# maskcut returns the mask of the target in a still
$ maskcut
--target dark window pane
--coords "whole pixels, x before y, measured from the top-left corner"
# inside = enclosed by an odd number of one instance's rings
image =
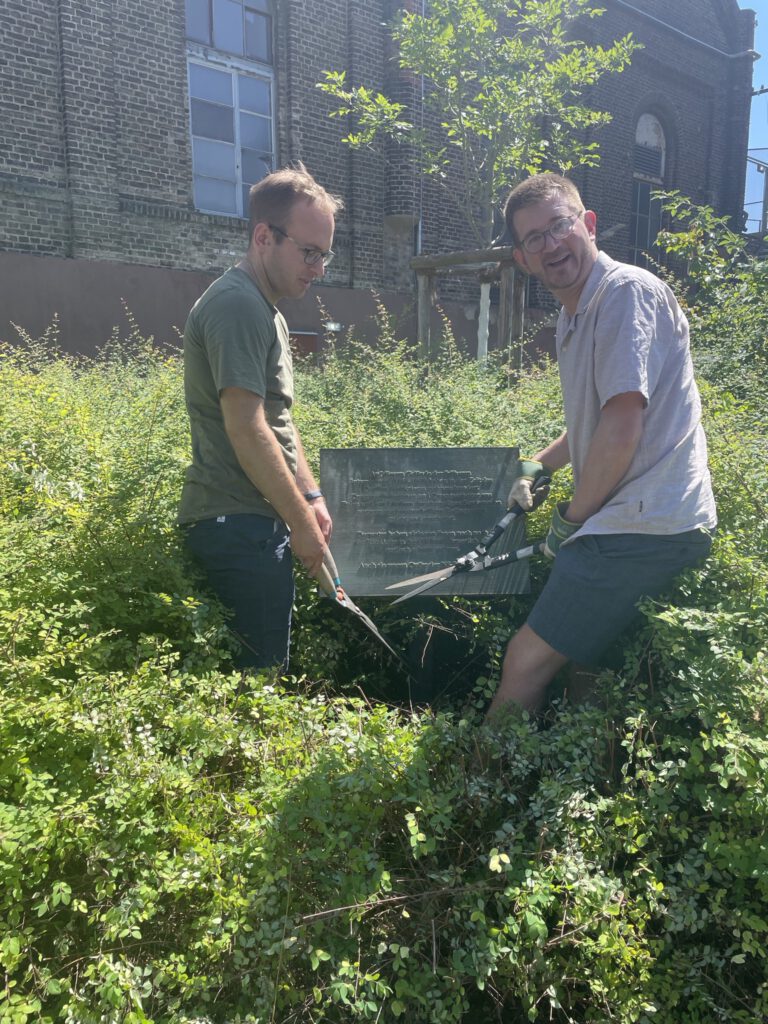
[[[638,196],[637,209],[640,214],[647,216],[650,206],[650,185],[645,182],[640,182],[638,185]]]
[[[272,63],[271,31],[272,25],[270,16],[246,8],[245,15],[245,53],[248,57],[268,64]]]
[[[233,106],[232,95],[232,75],[228,72],[221,71],[190,62],[190,97],[212,101],[229,106]]]
[[[265,154],[246,149],[242,149],[242,177],[243,181],[253,185],[270,172],[271,167]]]
[[[240,128],[241,146],[268,152],[272,151],[271,123],[268,119],[245,113],[241,113],[240,118]]]
[[[638,228],[638,219],[636,211],[633,211],[630,224],[630,245],[632,249],[636,248],[638,244],[637,234]]]
[[[637,247],[644,250],[648,248],[648,237],[649,225],[648,218],[644,216],[638,217],[637,236]]]
[[[241,109],[261,114],[267,116],[271,116],[270,83],[263,79],[238,75],[239,105]]]
[[[270,13],[270,9],[268,0],[245,0],[246,10],[248,8],[266,13]]]
[[[193,99],[191,103],[192,109],[192,133],[197,136],[229,142],[234,142],[234,123],[233,110],[223,106],[206,102],[201,100]]]
[[[633,184],[630,232],[631,262],[639,266],[646,266],[647,262],[644,252],[655,237],[655,231],[651,236],[650,214],[653,205],[650,198],[652,187],[648,182],[635,180]]]
[[[660,200],[655,198],[651,200],[650,209],[649,240],[649,245],[655,244],[657,235],[661,229],[662,209],[662,204]]]
[[[249,197],[250,185],[245,184],[241,186],[242,198],[242,214],[243,218],[247,219],[249,215]]]
[[[238,213],[236,202],[236,189],[235,184],[202,177],[196,177],[194,185],[195,208],[216,212],[234,214]]]
[[[231,53],[242,55],[244,51],[243,42],[243,9],[242,4],[233,0],[213,0],[213,45],[219,49]]]
[[[211,40],[210,33],[210,0],[186,0],[186,29],[188,38],[205,43],[210,44]]]
[[[236,172],[235,148],[232,144],[204,139],[197,138],[193,140],[193,166],[196,174],[235,182]]]

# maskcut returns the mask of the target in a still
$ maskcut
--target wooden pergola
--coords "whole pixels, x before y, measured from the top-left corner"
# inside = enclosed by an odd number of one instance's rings
[[[524,323],[525,277],[515,266],[512,246],[502,246],[430,256],[415,256],[409,264],[416,273],[418,289],[417,330],[420,356],[430,362],[437,354],[437,342],[432,336],[430,311],[435,304],[437,276],[462,276],[473,275],[477,277],[481,290],[478,322],[478,361],[487,360],[488,346],[491,283],[500,282],[500,298],[496,336],[499,349],[509,349],[517,341],[518,363],[521,362]]]

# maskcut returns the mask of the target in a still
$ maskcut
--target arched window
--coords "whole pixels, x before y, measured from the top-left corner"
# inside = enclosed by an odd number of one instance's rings
[[[273,16],[269,0],[186,0],[186,24],[195,208],[205,212],[247,217],[249,188],[274,168],[275,141],[274,128]]]
[[[658,118],[648,112],[639,117],[636,127],[633,166],[633,187],[630,240],[631,244],[631,263],[642,266],[647,266],[647,253],[652,248],[661,225],[661,202],[651,196],[653,191],[663,185],[666,166],[667,146],[664,130]]]

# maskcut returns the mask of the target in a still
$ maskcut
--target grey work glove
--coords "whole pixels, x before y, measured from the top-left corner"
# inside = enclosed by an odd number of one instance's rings
[[[569,505],[568,501],[558,503],[553,512],[551,524],[545,543],[544,554],[551,559],[555,558],[563,542],[575,533],[582,527],[584,523],[574,523],[564,519]]]
[[[512,508],[515,503],[526,512],[530,511],[540,501],[534,501],[533,488],[536,481],[543,476],[551,477],[553,471],[541,463],[534,460],[520,459],[517,463],[515,474],[515,478],[507,499],[507,508]]]

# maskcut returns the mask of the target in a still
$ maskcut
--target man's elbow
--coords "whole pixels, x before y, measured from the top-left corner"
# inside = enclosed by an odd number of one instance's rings
[[[641,393],[631,393],[617,396],[604,406],[604,414],[608,422],[611,438],[616,446],[628,450],[634,451],[641,439],[644,427],[645,413],[645,401]]]
[[[263,401],[261,397],[253,393],[237,388],[227,388],[221,392],[220,401],[225,430],[231,442],[245,438],[261,431],[265,424]]]
[[[643,416],[641,414],[636,416],[622,417],[613,427],[612,433],[615,444],[628,453],[633,454],[640,443],[643,432]]]

